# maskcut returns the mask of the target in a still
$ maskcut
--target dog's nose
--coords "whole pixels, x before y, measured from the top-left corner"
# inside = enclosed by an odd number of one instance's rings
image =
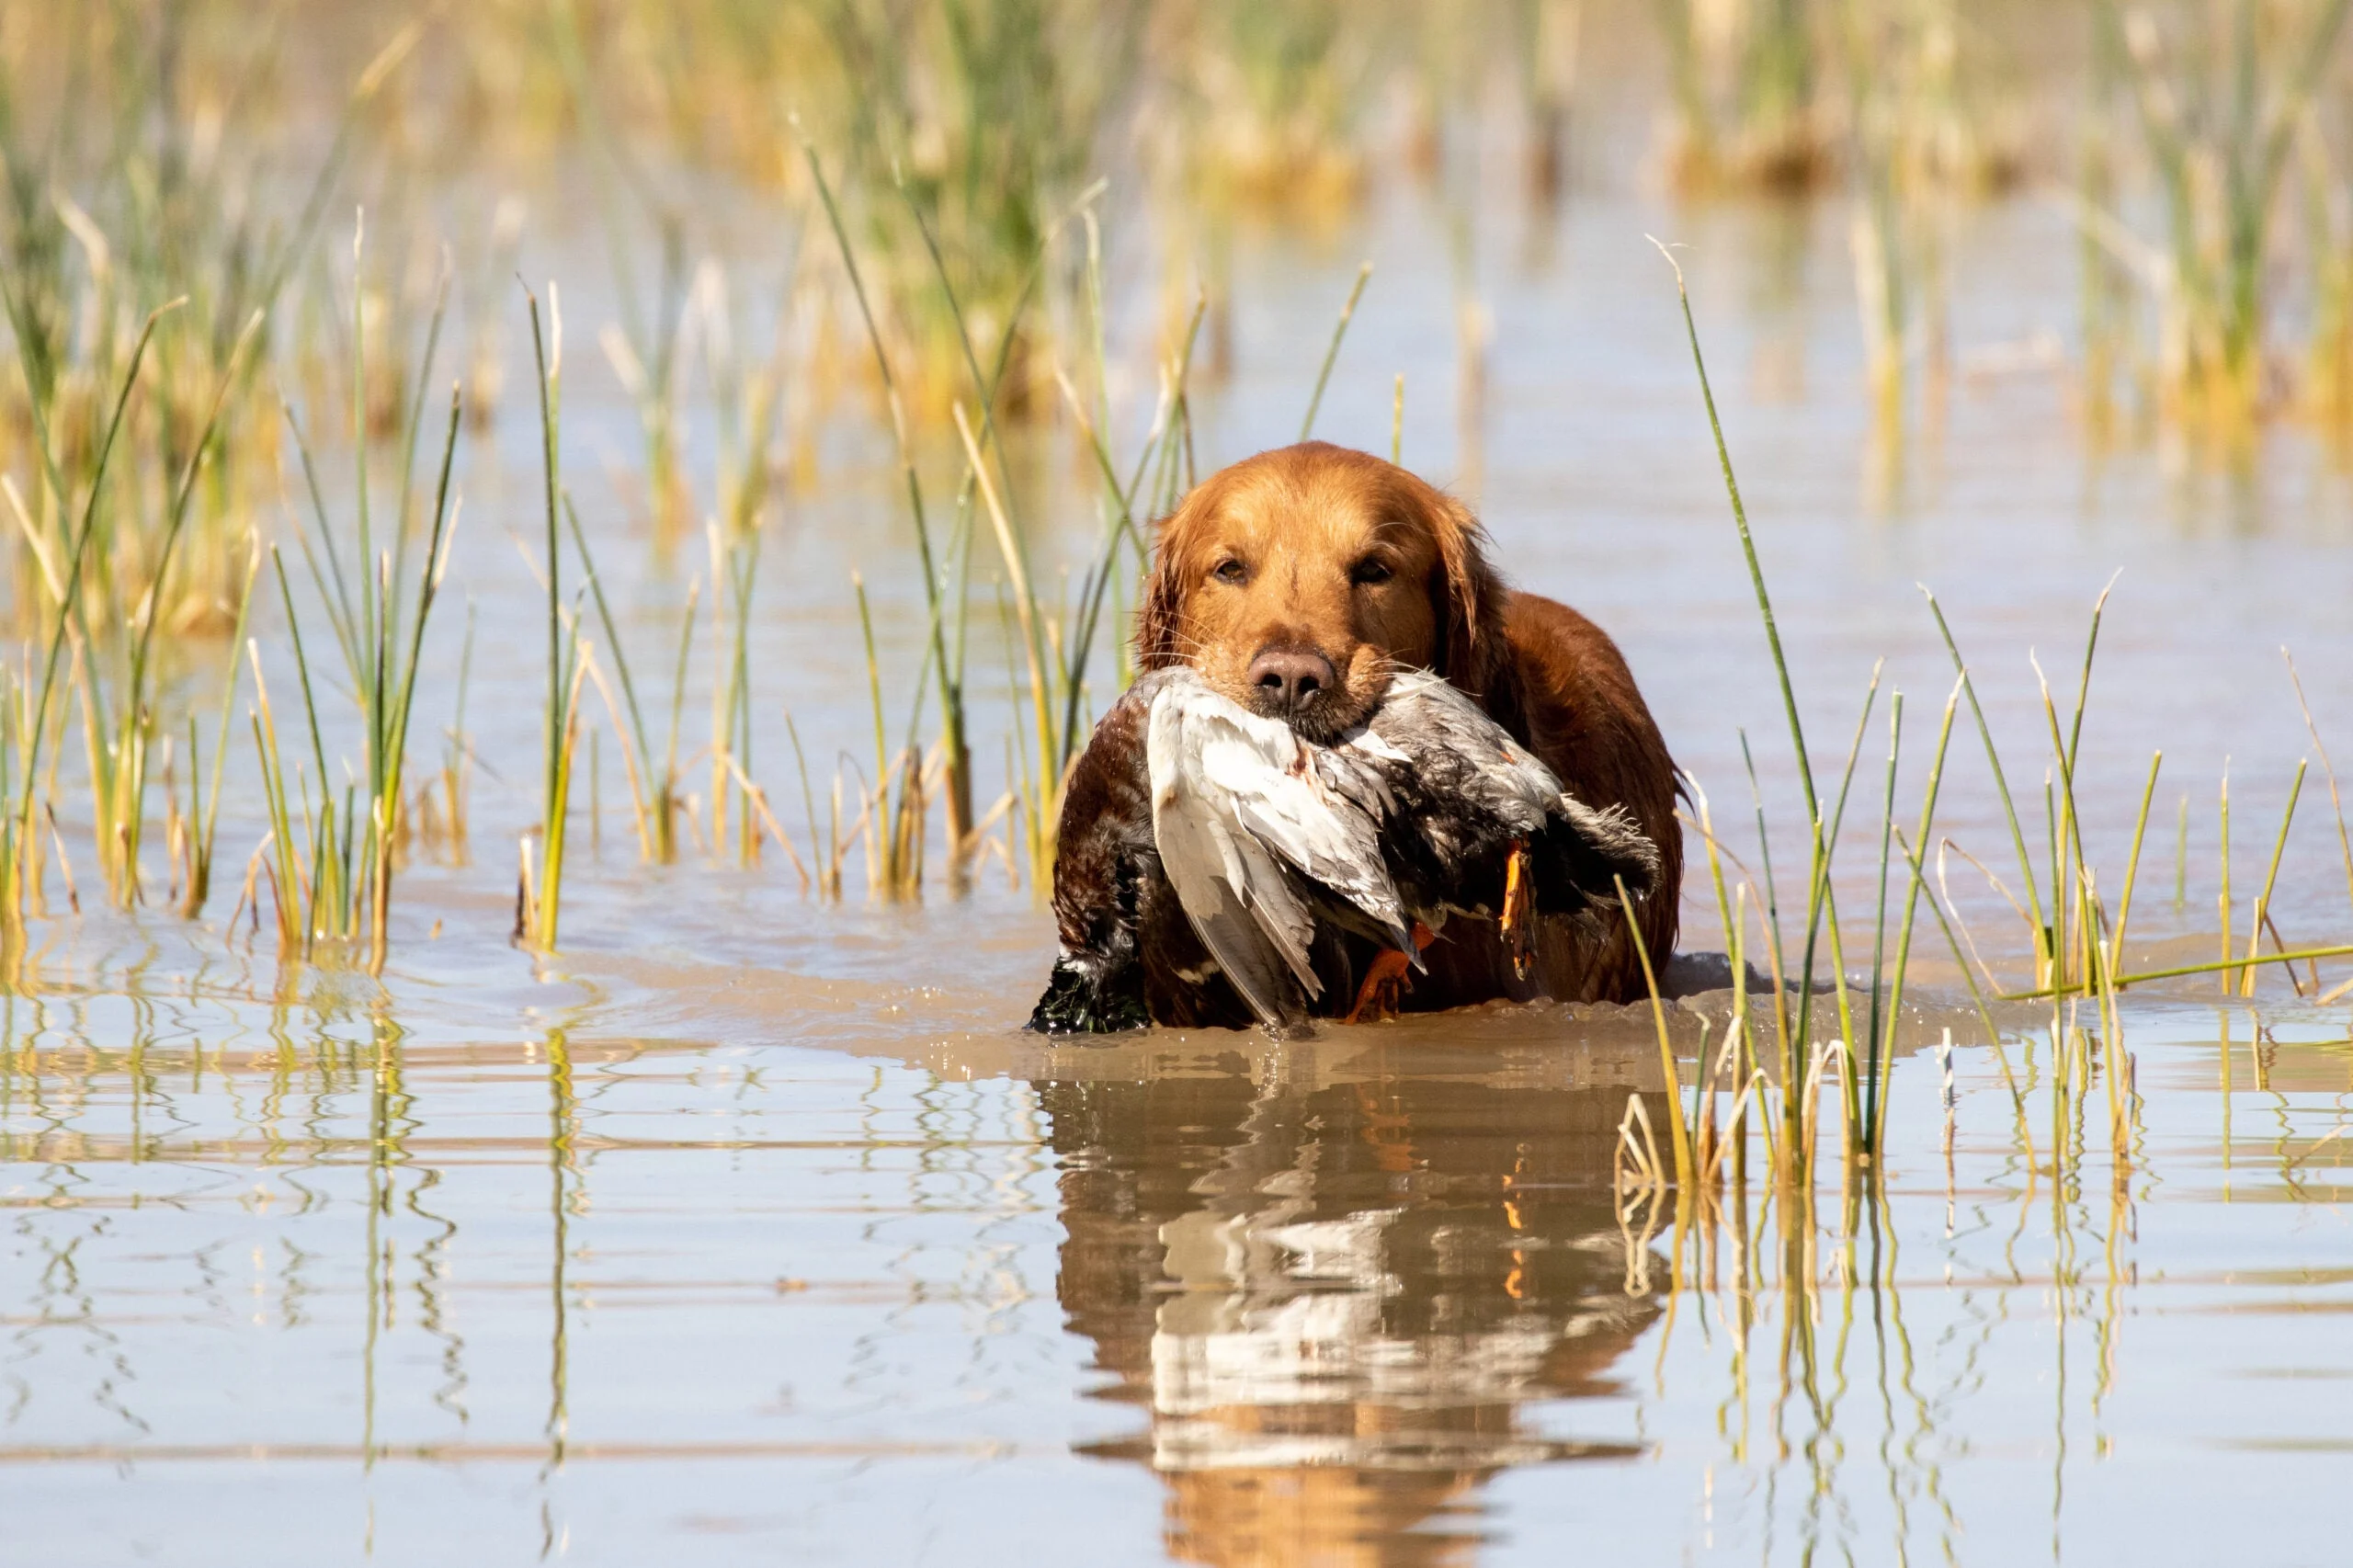
[[[1311,650],[1293,648],[1271,648],[1261,651],[1249,666],[1246,677],[1264,705],[1277,712],[1294,713],[1336,683],[1336,671],[1328,659]]]

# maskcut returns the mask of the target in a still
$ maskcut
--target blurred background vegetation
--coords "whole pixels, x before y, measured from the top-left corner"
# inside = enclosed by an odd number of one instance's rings
[[[414,5],[246,0],[0,0],[0,270],[13,352],[0,383],[6,611],[25,653],[6,669],[5,901],[12,921],[40,903],[60,754],[79,732],[98,858],[117,902],[139,901],[151,751],[162,760],[174,893],[200,909],[211,847],[202,778],[246,733],[225,699],[210,737],[157,697],[190,667],[235,671],[232,630],[318,596],[302,675],[310,767],[255,730],[279,841],[264,870],[287,931],[357,935],[412,841],[463,834],[464,702],[440,776],[414,798],[379,751],[406,733],[405,699],[379,688],[414,673],[436,562],[443,389],[455,374],[460,424],[544,473],[535,559],[548,588],[550,813],[600,701],[651,859],[691,838],[751,858],[767,834],[832,890],[855,843],[881,886],[920,886],[924,812],[942,804],[951,864],[1001,821],[1009,861],[1049,857],[1056,781],[1110,672],[1146,523],[1195,476],[1188,390],[1233,366],[1232,248],[1255,230],[1336,233],[1387,185],[1413,183],[1453,218],[1463,419],[1476,423],[1487,321],[1467,258],[1475,213],[1501,202],[1541,215],[1589,190],[1639,188],[1673,202],[1828,206],[1848,224],[1864,374],[1884,440],[1932,415],[1952,367],[1946,278],[1953,226],[1984,204],[2031,203],[2065,215],[2075,241],[2048,276],[2081,301],[2063,360],[2086,431],[2237,453],[2266,421],[2353,429],[2353,93],[2347,93],[2345,0],[450,0]],[[760,534],[780,496],[821,483],[824,421],[843,413],[890,431],[928,630],[921,688],[887,705],[872,669],[873,769],[823,811],[802,758],[798,847],[755,780],[745,635]],[[658,550],[708,553],[709,588],[636,682],[561,472],[562,295],[546,291],[539,385],[514,385],[526,318],[513,276],[527,251],[564,257],[573,362],[603,366],[626,397],[638,459],[602,478]],[[1002,626],[1016,653],[1012,783],[995,817],[976,804],[963,703],[967,611]],[[306,660],[339,643],[364,730],[365,795],[335,789]],[[1089,498],[1097,542],[1059,599],[1028,563],[1040,485]],[[688,790],[678,740],[688,652],[701,635],[714,667],[707,788]],[[1142,319],[1154,345],[1142,410],[1113,409],[1111,351]],[[1106,273],[1108,225],[1143,235],[1149,267]],[[342,903],[324,926],[284,908],[326,889]]]

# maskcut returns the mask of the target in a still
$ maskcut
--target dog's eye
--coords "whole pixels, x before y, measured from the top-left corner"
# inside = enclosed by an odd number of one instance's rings
[[[1382,559],[1368,558],[1355,564],[1350,574],[1352,583],[1361,585],[1374,585],[1388,582],[1393,574],[1392,568]]]
[[[1238,559],[1227,559],[1215,568],[1212,574],[1217,580],[1231,585],[1238,585],[1245,581],[1247,572],[1245,564]]]

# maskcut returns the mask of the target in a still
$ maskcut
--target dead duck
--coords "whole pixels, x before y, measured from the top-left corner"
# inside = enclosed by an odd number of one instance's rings
[[[1426,671],[1398,675],[1366,723],[1325,746],[1303,742],[1284,723],[1237,706],[1179,665],[1148,673],[1104,715],[1066,790],[1053,893],[1061,952],[1029,1027],[1046,1032],[1099,1033],[1160,1023],[1296,1029],[1313,1016],[1377,1017],[1393,1011],[1422,951],[1456,915],[1496,922],[1516,961],[1524,961],[1537,914],[1614,919],[1619,880],[1639,897],[1659,875],[1658,849],[1621,812],[1593,810],[1563,791],[1555,776],[1461,692]]]

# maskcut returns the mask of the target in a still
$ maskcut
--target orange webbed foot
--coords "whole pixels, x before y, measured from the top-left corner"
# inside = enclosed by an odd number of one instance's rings
[[[1352,1008],[1342,1021],[1351,1024],[1378,1022],[1397,1017],[1404,992],[1410,987],[1411,959],[1400,949],[1387,949],[1377,955],[1369,966]],[[1426,949],[1436,938],[1434,931],[1415,921],[1410,936],[1417,951]]]
[[[1514,841],[1506,864],[1505,894],[1498,925],[1517,978],[1526,979],[1532,966],[1535,954],[1536,927],[1532,902],[1531,858],[1525,841]]]

